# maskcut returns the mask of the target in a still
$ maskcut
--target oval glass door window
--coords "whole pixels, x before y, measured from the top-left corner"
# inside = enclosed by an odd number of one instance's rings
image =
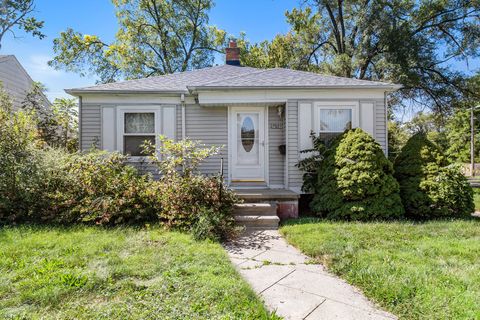
[[[250,152],[252,149],[254,145],[255,141],[255,132],[254,123],[252,119],[248,116],[244,118],[241,128],[241,139],[242,145],[244,149],[246,152]]]

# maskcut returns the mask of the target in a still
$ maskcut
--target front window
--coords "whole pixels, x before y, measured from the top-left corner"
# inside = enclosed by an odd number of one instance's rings
[[[326,145],[330,144],[333,139],[345,131],[352,128],[352,109],[340,109],[338,108],[332,109],[323,108],[319,110],[319,139],[325,143]]]
[[[146,141],[155,144],[155,112],[130,112],[124,114],[123,148],[124,154],[132,156],[145,156],[142,146]]]

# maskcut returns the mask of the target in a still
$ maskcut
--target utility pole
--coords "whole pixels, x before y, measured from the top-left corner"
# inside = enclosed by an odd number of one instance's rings
[[[474,148],[474,108],[473,103],[470,112],[470,121],[471,129],[470,148],[470,161],[471,161],[470,165],[471,175],[472,177],[475,176],[475,169]]]

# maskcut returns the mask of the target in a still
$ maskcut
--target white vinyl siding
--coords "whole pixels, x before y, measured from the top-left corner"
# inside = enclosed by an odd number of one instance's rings
[[[281,106],[283,109],[282,119],[278,116],[278,108],[271,106],[268,111],[268,136],[269,168],[269,182],[270,186],[280,187],[284,186],[285,164],[285,155],[280,154],[279,147],[281,145],[285,145],[285,107]]]
[[[101,131],[101,106],[99,105],[83,104],[81,108],[81,148],[82,151],[87,151],[93,147],[102,148]],[[114,122],[115,118],[110,121]]]
[[[288,188],[294,190],[299,191],[302,185],[302,173],[296,166],[299,160],[299,133],[298,110],[298,101],[294,100],[289,100],[287,103],[287,126],[286,130],[287,138],[287,156]]]
[[[312,113],[301,113],[304,108],[312,110],[316,102],[323,101],[333,101],[338,103],[344,101],[355,101],[358,105],[358,116],[359,126],[371,134],[386,152],[386,124],[384,100],[377,96],[370,98],[363,96],[341,99],[294,99],[288,100],[285,107],[284,114],[286,124],[284,129],[274,129],[271,124],[278,124],[279,120],[277,107],[272,106],[268,107],[268,170],[269,186],[284,186],[295,191],[300,191],[302,184],[302,173],[296,166],[300,158],[300,150],[306,149],[309,145],[306,141],[310,142],[309,133],[315,126]],[[225,105],[203,107],[190,101],[185,108],[185,132],[187,137],[194,140],[199,140],[208,146],[223,146],[220,154],[206,160],[200,167],[200,171],[205,174],[217,174],[220,169],[220,159],[224,158],[224,176],[228,178],[228,112],[229,108]],[[108,130],[115,132],[115,118],[119,108],[134,104],[134,102],[110,102],[94,103],[90,98],[89,103],[83,103],[81,111],[81,150],[89,150],[94,142],[100,148],[111,149],[107,146],[112,144]],[[174,133],[175,139],[179,141],[182,137],[182,111],[180,102],[168,105],[175,114],[173,120],[168,123]],[[153,172],[154,168],[143,163],[135,163],[136,166],[144,167],[143,171]],[[287,145],[286,156],[281,155],[277,147],[283,143]],[[109,108],[106,114],[101,115],[104,108]],[[118,150],[116,143],[111,150]],[[145,103],[146,106],[154,103]],[[112,101],[117,98],[112,96]]]
[[[374,129],[374,135],[375,139],[382,147],[385,152],[387,152],[387,129],[386,112],[385,103],[383,99],[378,99],[380,100],[375,100],[375,109],[374,116],[375,114]]]
[[[386,130],[385,105],[383,99],[375,99],[369,100],[365,99],[353,100],[325,100],[320,101],[310,100],[288,100],[288,117],[287,121],[288,125],[288,161],[286,169],[288,173],[288,188],[298,191],[302,184],[302,177],[303,173],[296,167],[297,162],[306,155],[300,153],[300,151],[311,147],[311,140],[309,135],[312,130],[318,130],[318,124],[316,124],[315,114],[314,110],[315,106],[333,104],[340,106],[343,105],[352,105],[357,111],[353,111],[353,127],[359,127],[372,135],[386,153]]]
[[[206,159],[199,167],[200,171],[205,174],[216,174],[220,172],[220,168],[221,158],[223,158],[224,164],[224,177],[228,177],[228,155],[227,151],[228,145],[228,109],[226,106],[220,107],[202,107],[198,105],[187,105],[185,110],[186,118],[186,136],[193,140],[198,140],[207,146],[218,146],[222,147],[219,154]]]

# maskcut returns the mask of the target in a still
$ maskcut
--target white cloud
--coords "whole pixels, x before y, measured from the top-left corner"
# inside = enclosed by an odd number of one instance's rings
[[[28,55],[23,65],[34,81],[38,81],[45,85],[47,89],[46,95],[52,102],[55,98],[66,97],[72,97],[64,92],[64,88],[70,88],[87,86],[95,84],[95,79],[82,77],[74,73],[69,73],[60,70],[56,70],[48,65],[48,62],[53,58],[47,54],[37,54]]]
[[[35,79],[39,79],[38,81],[42,81],[41,79],[47,79],[53,77],[57,77],[61,76],[66,73],[56,70],[48,65],[48,61],[52,60],[52,57],[45,55],[40,55],[36,54],[30,56],[28,63],[26,67],[31,76]]]

